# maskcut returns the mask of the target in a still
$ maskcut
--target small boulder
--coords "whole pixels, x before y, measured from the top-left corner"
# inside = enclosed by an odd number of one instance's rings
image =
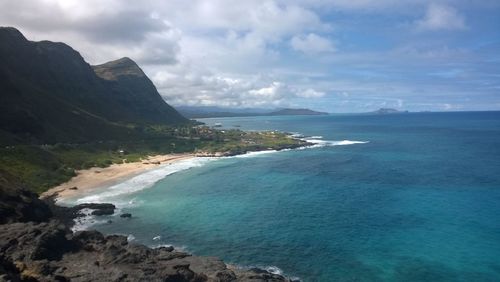
[[[119,216],[122,218],[130,218],[133,216],[129,213],[124,213]]]
[[[162,246],[158,248],[158,250],[163,251],[170,252],[174,251],[174,247],[172,246]]]
[[[80,216],[82,215],[78,212],[83,209],[89,209],[94,210],[90,213],[93,215],[97,216],[108,215],[113,215],[116,207],[112,204],[108,203],[83,203],[85,204],[80,204],[72,208],[74,212],[77,216],[76,217]]]

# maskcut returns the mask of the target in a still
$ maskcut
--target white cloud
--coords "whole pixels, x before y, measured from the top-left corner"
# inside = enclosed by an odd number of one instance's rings
[[[462,109],[463,107],[462,105],[446,103],[445,103],[443,104],[442,105],[442,109],[446,111],[454,111]]]
[[[382,9],[393,6],[392,7],[400,5],[403,1],[397,0],[302,0],[301,2],[307,5],[312,5],[320,7],[328,7],[340,10],[353,10]],[[404,2],[415,2],[412,0],[405,0]]]
[[[254,89],[247,92],[251,98],[262,99],[270,99],[274,100],[283,97],[284,86],[282,83],[278,82],[272,82],[269,86],[258,89]]]
[[[416,26],[418,30],[463,30],[467,28],[466,26],[464,17],[460,14],[453,7],[447,6],[443,4],[436,4],[434,3],[429,5],[426,14],[423,19],[416,21]]]
[[[315,54],[329,52],[334,52],[335,48],[331,41],[325,38],[320,36],[313,33],[309,33],[308,35],[294,36],[291,40],[291,45],[294,50],[300,51],[307,54]]]
[[[325,92],[317,91],[311,88],[309,88],[307,89],[302,91],[298,91],[296,94],[296,96],[306,98],[320,98],[324,96],[325,96]]]
[[[478,53],[467,46],[421,31],[441,30],[461,30],[469,28],[464,17],[459,11],[471,18],[478,14],[477,10],[500,7],[497,0],[470,1],[463,0],[248,0],[235,2],[231,0],[151,0],[147,1],[97,0],[28,0],[0,1],[0,25],[16,26],[31,40],[48,40],[65,42],[80,52],[89,63],[96,64],[126,56],[136,60],[153,81],[164,98],[173,104],[210,105],[238,107],[271,107],[296,105],[304,106],[333,107],[341,99],[347,106],[338,109],[348,111],[368,101],[386,101],[391,106],[409,107],[416,102],[410,98],[421,99],[420,93],[425,92],[426,97],[445,95],[465,95],[464,82],[452,84],[446,81],[430,79],[424,74],[449,63],[454,63],[450,67],[462,69],[478,61]],[[435,99],[433,107],[442,107],[443,103],[454,103],[455,99],[443,100]],[[497,55],[497,45],[491,47],[489,60]],[[341,42],[342,50],[336,51],[336,42]],[[496,81],[490,82],[489,88],[498,87]],[[478,70],[477,81],[485,80]],[[310,56],[300,56],[292,51],[302,52]],[[494,73],[495,68],[491,67],[487,73]]]
[[[266,106],[287,105],[289,100],[297,96],[280,78],[258,75],[280,57],[280,51],[274,48],[296,34],[329,28],[315,12],[302,5],[278,0],[261,1],[251,0],[238,3],[226,0],[203,1],[197,0],[188,3],[178,0],[167,1],[153,0],[146,3],[125,2],[113,0],[104,2],[95,0],[82,1],[66,0],[47,0],[38,2],[21,0],[0,2],[0,25],[10,25],[18,27],[29,39],[63,41],[79,51],[92,65],[126,56],[136,60],[155,83],[164,98],[177,104],[191,104],[241,106]]]
[[[275,107],[290,107],[293,103],[293,98],[307,98],[312,99],[324,97],[325,93],[311,88],[303,89],[297,89],[290,86],[285,82],[276,80],[272,77],[260,75],[236,76],[238,75],[218,75],[207,70],[200,70],[194,71],[188,66],[186,69],[176,69],[171,72],[163,71],[157,72],[153,77],[154,82],[167,101],[175,105],[199,105],[208,106],[239,107],[243,108],[254,107],[274,108]],[[179,68],[174,66],[170,68]]]
[[[154,75],[153,80],[164,97],[169,102],[175,105],[193,105],[212,106],[235,107],[272,107],[289,105],[289,100],[295,96],[292,90],[283,82],[272,80],[272,78],[256,75],[236,77],[234,76],[223,76],[204,70],[193,71],[188,68],[184,70],[175,70],[171,73],[164,71],[159,71]]]
[[[217,0],[215,1],[196,1],[190,2],[184,6],[174,5],[177,10],[182,9],[182,13],[169,12],[166,8],[165,11],[181,28],[189,30],[211,29],[214,30],[232,30],[238,33],[253,33],[270,40],[277,39],[281,37],[296,33],[297,31],[314,29],[324,27],[325,25],[316,13],[311,10],[291,2],[273,1],[275,0],[265,1],[252,0],[246,1],[239,1],[237,5],[232,0]]]
[[[19,28],[31,40],[48,40],[65,42],[78,51],[91,63],[100,63],[126,56],[131,57],[139,63],[172,64],[176,62],[180,49],[178,43],[182,33],[166,21],[154,15],[150,10],[122,4],[116,1],[68,1],[57,0],[35,1],[21,0],[17,1],[0,1],[0,25],[9,25]]]
[[[404,101],[401,99],[396,99],[396,104],[398,108],[402,108],[404,104]]]

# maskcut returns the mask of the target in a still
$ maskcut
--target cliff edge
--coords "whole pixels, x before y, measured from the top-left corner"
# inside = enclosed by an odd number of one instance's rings
[[[35,194],[27,191],[11,177],[0,171],[0,213],[2,220],[0,227],[0,281],[166,281],[291,281],[282,276],[258,269],[232,269],[218,258],[194,256],[184,252],[177,251],[172,247],[149,248],[143,245],[130,243],[125,236],[113,235],[106,236],[96,231],[81,231],[73,233],[69,228],[67,220],[60,218],[62,208],[51,212],[52,206],[38,199]]]

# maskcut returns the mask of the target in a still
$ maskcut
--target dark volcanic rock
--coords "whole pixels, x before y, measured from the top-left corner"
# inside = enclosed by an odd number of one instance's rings
[[[82,210],[87,209],[92,210],[91,215],[99,216],[106,215],[113,215],[116,208],[113,204],[105,203],[87,203],[81,204],[71,207],[65,207],[59,206],[54,204],[54,198],[46,198],[44,202],[49,206],[55,217],[69,227],[72,227],[74,224],[74,219],[85,216],[87,214],[82,213]]]
[[[121,214],[120,217],[123,218],[130,218],[133,216],[129,213],[123,213],[125,214]]]
[[[25,222],[32,221],[39,222],[47,220],[52,216],[52,212],[47,205],[37,198],[36,194],[35,194],[22,188],[24,187],[19,182],[8,174],[0,170],[0,224],[15,222]]]
[[[104,215],[110,215],[114,214],[114,211],[116,207],[112,204],[108,203],[85,203],[72,207],[72,208],[75,212],[79,212],[83,209],[89,209],[94,210],[90,213],[93,215],[99,216]]]
[[[238,273],[238,279],[242,281],[277,281],[275,282],[282,281],[291,281],[287,279],[285,280],[283,276],[276,274],[270,273],[267,271],[260,269],[256,268],[252,268],[252,269],[244,271]]]
[[[0,281],[75,281],[79,282],[96,281],[290,281],[284,277],[261,270],[249,270],[231,269],[222,261],[213,257],[200,257],[176,251],[171,247],[149,248],[143,245],[129,243],[126,237],[117,235],[105,236],[97,231],[82,231],[73,233],[66,223],[83,208],[95,209],[108,214],[116,208],[110,204],[84,204],[71,208],[67,208],[51,205],[54,213],[50,212],[49,205],[37,199],[35,195],[25,191],[19,186],[10,183],[8,177],[1,178],[0,200],[2,220],[0,226]],[[0,176],[4,175],[0,170]]]
[[[0,225],[0,239],[2,267],[6,277],[19,277],[24,280],[53,281],[189,281],[288,281],[281,276],[261,270],[231,270],[221,260],[211,257],[200,257],[181,252],[176,252],[171,248],[162,247],[154,249],[141,245],[132,244],[128,242],[126,237],[117,235],[105,236],[96,231],[84,231],[73,233],[63,225],[56,220],[42,223],[17,223]]]
[[[94,231],[86,231],[73,234],[64,226],[55,221],[45,223],[19,223],[0,225],[0,241],[2,256],[9,267],[13,265],[23,279],[35,279],[43,281],[54,281],[58,278],[75,281],[108,281],[123,278],[127,281],[152,281],[168,279],[172,281],[205,281],[205,275],[193,272],[188,263],[180,259],[188,256],[186,253],[168,260],[159,260],[155,258],[165,251],[152,249],[139,245],[129,245],[125,236],[112,236],[104,237],[101,233]]]

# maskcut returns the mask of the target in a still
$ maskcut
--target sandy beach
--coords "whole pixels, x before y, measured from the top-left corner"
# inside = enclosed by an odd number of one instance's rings
[[[76,171],[77,175],[69,181],[50,189],[42,194],[41,198],[56,196],[58,198],[64,198],[73,196],[97,188],[111,185],[142,173],[148,170],[158,167],[158,165],[169,164],[182,160],[193,158],[196,155],[188,153],[183,154],[172,154],[151,156],[139,162],[117,164],[113,164],[109,167],[103,168],[94,167],[89,169]]]

